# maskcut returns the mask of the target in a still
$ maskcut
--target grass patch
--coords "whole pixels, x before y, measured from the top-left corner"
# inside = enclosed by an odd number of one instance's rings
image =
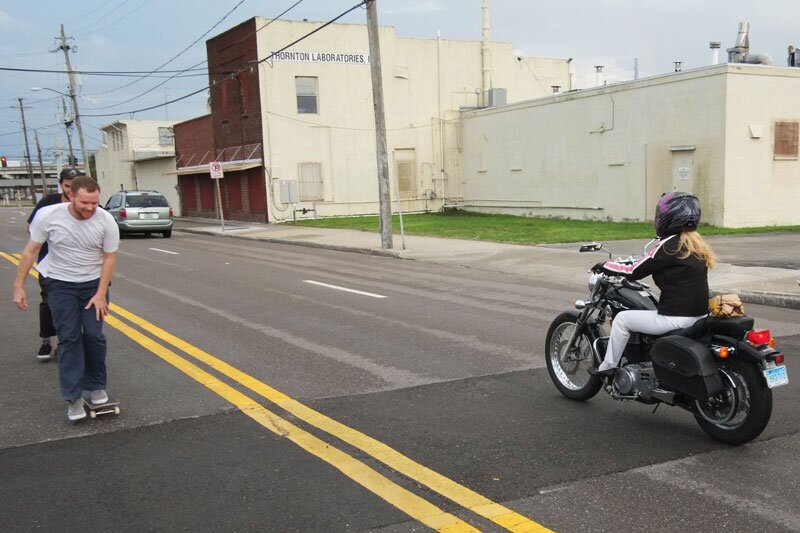
[[[489,215],[458,210],[440,213],[407,214],[403,216],[405,234],[520,244],[543,244],[651,238],[654,234],[653,223],[627,222],[613,222],[521,217],[509,215]],[[379,218],[375,216],[360,216],[298,221],[296,225],[380,232]],[[746,234],[800,230],[800,226],[774,226],[730,229],[703,225],[699,231],[705,235]],[[393,231],[397,235],[400,231],[399,216],[393,215]]]

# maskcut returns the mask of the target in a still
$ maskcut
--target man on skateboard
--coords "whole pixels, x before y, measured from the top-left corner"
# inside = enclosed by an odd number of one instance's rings
[[[86,417],[82,396],[85,387],[93,404],[108,402],[106,370],[106,339],[102,331],[103,319],[108,312],[108,290],[115,267],[119,240],[119,230],[112,216],[103,209],[98,209],[100,188],[96,181],[84,175],[73,180],[68,202],[42,208],[32,222],[30,229],[30,239],[24,249],[14,284],[14,302],[22,311],[28,307],[24,284],[27,275],[42,245],[47,242],[49,246],[48,254],[38,266],[39,272],[47,278],[46,285],[50,309],[59,340],[58,364],[61,392],[68,405],[67,416],[72,422]]]

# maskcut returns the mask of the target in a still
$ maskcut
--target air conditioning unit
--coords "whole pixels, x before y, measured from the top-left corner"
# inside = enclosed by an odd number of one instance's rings
[[[488,90],[487,101],[487,106],[492,107],[504,105],[507,103],[507,88],[492,88]]]

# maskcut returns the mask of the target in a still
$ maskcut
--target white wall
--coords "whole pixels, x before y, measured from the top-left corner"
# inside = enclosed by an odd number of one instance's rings
[[[137,161],[135,165],[139,189],[155,190],[163,194],[172,208],[175,216],[182,216],[180,197],[178,190],[178,184],[177,175],[174,174],[175,170],[175,158],[174,157],[148,160],[144,161]]]
[[[479,211],[534,216],[551,216],[580,219],[651,220],[655,204],[661,194],[676,187],[696,194],[702,201],[705,222],[723,224],[724,189],[726,146],[726,94],[728,66],[723,65],[548,97],[495,109],[463,113],[463,169],[465,184],[464,207]],[[679,168],[690,179],[678,180],[675,175]]]
[[[174,144],[160,145],[158,127],[172,127],[175,121],[135,120],[122,120],[102,127],[104,145],[96,153],[97,179],[101,189],[101,201],[104,205],[110,195],[119,190],[148,189],[173,191],[177,181],[176,175],[166,173],[175,171],[174,158]],[[172,158],[166,163],[133,162],[144,155],[157,152],[172,154]],[[166,196],[173,207],[178,205],[178,195]],[[112,137],[117,134],[119,143],[114,143]]]
[[[297,165],[301,162],[321,162],[324,185],[324,201],[315,203],[320,216],[372,213],[378,213],[378,191],[370,64],[286,61],[276,60],[260,66],[262,112],[264,116],[265,157],[270,175],[268,191],[271,219],[291,218],[293,214],[280,196],[279,179],[297,179]],[[457,133],[459,107],[479,105],[481,78],[480,43],[431,39],[413,39],[397,37],[393,27],[381,27],[380,32],[390,178],[392,182],[392,197],[396,199],[395,149],[414,149],[416,184],[414,197],[403,201],[405,210],[437,209],[444,201],[443,194],[453,197],[461,196],[461,182],[458,164],[459,140]],[[551,84],[567,86],[569,82],[568,63],[562,59],[516,59],[509,43],[492,43],[493,86],[507,88],[509,101],[536,97],[551,93]],[[367,26],[342,24],[309,37],[291,50],[297,52],[350,53],[368,55]],[[320,24],[295,21],[277,21],[258,33],[258,55],[264,57],[280,44],[293,41]],[[316,76],[319,80],[319,114],[297,114],[295,76]],[[265,19],[257,19],[258,27],[265,24]],[[446,181],[442,180],[443,161]]]
[[[775,225],[800,225],[800,210],[797,206],[800,198],[800,160],[774,160],[775,121],[800,122],[800,69],[748,66],[732,66],[728,80],[728,99],[726,137],[728,147],[725,174],[725,208],[724,225],[732,227]]]

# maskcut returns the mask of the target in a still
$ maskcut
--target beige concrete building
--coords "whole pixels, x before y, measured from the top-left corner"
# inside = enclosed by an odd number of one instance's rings
[[[96,154],[96,167],[97,179],[102,191],[101,200],[103,204],[113,192],[121,190],[157,190],[166,197],[176,216],[180,216],[181,205],[177,187],[177,178],[175,172],[175,156],[173,126],[175,121],[135,120],[120,120],[102,127],[103,137],[103,144]]]
[[[374,125],[367,29],[365,25],[335,24],[315,34],[257,67],[268,203],[269,221],[291,220],[295,209],[313,208],[319,216],[378,213],[378,191]],[[482,54],[482,42],[398,37],[393,27],[380,27],[380,39],[392,199],[396,210],[398,193],[404,210],[438,209],[447,201],[457,201],[464,195],[461,167],[460,109],[491,104],[527,100],[551,94],[555,85],[564,91],[569,89],[569,60],[517,57],[510,43],[489,42],[487,54]],[[315,22],[276,20],[257,33],[257,57],[262,58],[303,36],[322,24]],[[212,116],[226,112],[221,107],[234,89],[229,89],[225,96],[212,95]],[[483,93],[484,73],[490,81],[490,91]],[[256,17],[255,27],[265,26],[268,20]],[[238,87],[242,101],[250,89]]]
[[[457,205],[469,210],[530,216],[551,216],[579,219],[652,220],[656,201],[663,192],[676,189],[692,192],[700,198],[706,223],[729,227],[800,224],[800,211],[795,206],[800,194],[800,162],[798,158],[798,128],[800,124],[800,69],[738,64],[725,64],[546,97],[489,109],[462,112],[461,174],[464,182],[463,199]]]

